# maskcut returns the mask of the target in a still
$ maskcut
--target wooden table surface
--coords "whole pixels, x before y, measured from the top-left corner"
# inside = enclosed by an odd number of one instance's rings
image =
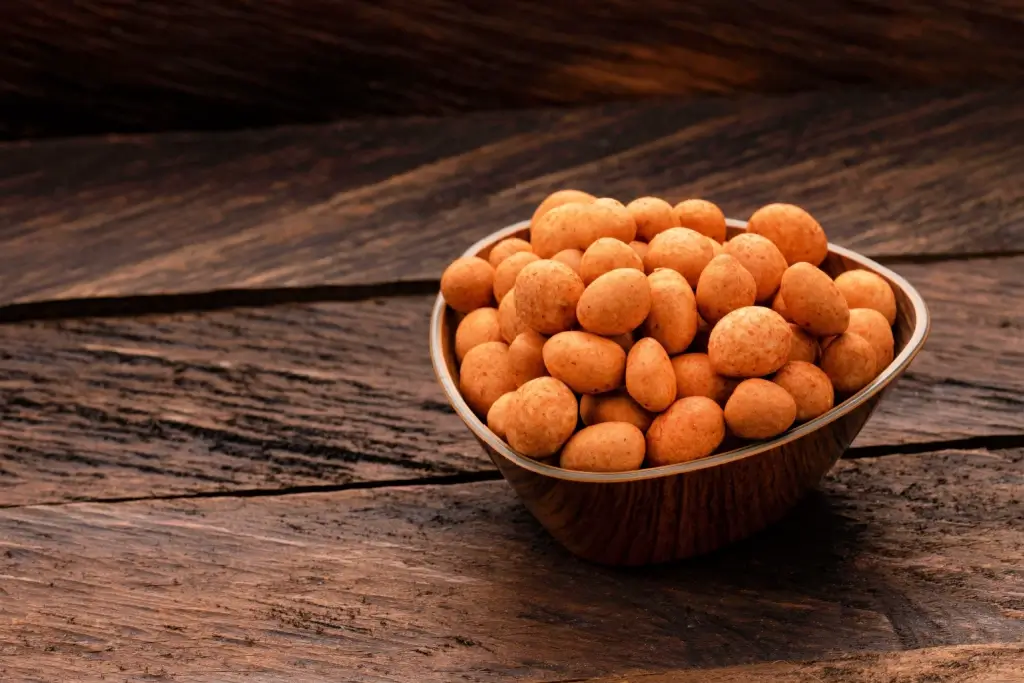
[[[1024,141],[1024,91],[886,93],[862,91],[364,122],[243,132],[7,143],[0,153],[0,680],[337,681],[879,681],[1024,681]],[[935,316],[930,342],[820,488],[780,525],[722,552],[676,565],[628,571],[591,566],[566,554],[526,513],[441,396],[427,360],[427,317],[444,263],[482,235],[526,215],[545,193],[564,185],[627,199],[644,194],[708,197],[739,218],[772,199],[801,203],[818,216],[833,240],[888,263],[920,289]]]

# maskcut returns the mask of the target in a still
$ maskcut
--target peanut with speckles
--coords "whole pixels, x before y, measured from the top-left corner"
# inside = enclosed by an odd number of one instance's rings
[[[528,235],[508,236],[475,256],[457,258],[442,275],[441,290],[457,324],[451,352],[459,368],[459,388],[468,405],[496,436],[523,455],[579,472],[610,473],[682,463],[708,456],[741,440],[773,439],[797,424],[825,415],[840,401],[871,383],[892,361],[896,352],[892,327],[899,310],[890,283],[871,271],[853,270],[831,277],[827,239],[821,226],[805,209],[789,204],[768,204],[753,213],[746,232],[728,232],[723,212],[708,200],[688,199],[673,205],[658,197],[642,197],[627,204],[572,189],[552,193],[536,208]]]

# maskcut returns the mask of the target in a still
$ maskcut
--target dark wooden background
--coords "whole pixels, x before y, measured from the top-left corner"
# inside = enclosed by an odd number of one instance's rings
[[[255,673],[282,679],[619,681],[636,670],[722,666],[644,676],[649,683],[738,682],[1017,680],[1024,651],[1024,372],[1024,18],[1022,0],[853,1],[627,0],[594,3],[458,0],[0,0],[0,164],[0,680],[250,680]],[[836,242],[878,259],[911,280],[931,306],[934,326],[928,344],[821,488],[784,522],[754,539],[685,565],[629,573],[578,564],[538,529],[442,398],[426,357],[427,320],[440,273],[451,257],[494,228],[522,218],[549,192],[567,185],[610,196],[708,197],[737,218],[780,198],[807,206]]]
[[[803,0],[611,0],[583,5],[567,0],[259,0],[152,0],[147,2],[118,0],[7,0],[0,5],[0,138],[175,129],[216,129],[385,114],[436,114],[467,110],[595,103],[611,100],[744,91],[786,91],[854,84],[894,87],[1019,82],[1024,72],[1024,4],[1019,0],[943,0],[891,3],[885,0],[834,0],[811,4]]]
[[[1019,680],[1024,649],[1024,258],[1024,89],[952,93],[808,93],[450,116],[435,120],[401,118],[253,131],[182,133],[0,143],[0,361],[0,681],[394,681],[728,683],[765,679],[785,683],[957,683]],[[755,538],[690,563],[632,571],[599,568],[573,559],[537,526],[444,400],[429,365],[426,327],[441,271],[452,256],[497,227],[526,216],[546,193],[564,185],[627,200],[643,194],[708,197],[738,218],[779,197],[802,204],[821,220],[832,240],[880,260],[910,280],[928,303],[934,324],[927,344],[820,488],[783,522]]]

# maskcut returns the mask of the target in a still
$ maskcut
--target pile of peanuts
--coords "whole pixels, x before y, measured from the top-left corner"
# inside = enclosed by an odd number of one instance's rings
[[[798,206],[777,203],[761,207],[750,218],[747,231],[728,240],[724,213],[710,201],[690,198],[674,206],[653,196],[625,204],[576,190],[561,190],[547,197],[537,208],[530,223],[530,240],[505,238],[482,257],[460,257],[444,271],[440,288],[447,304],[461,315],[454,338],[461,395],[492,431],[520,454],[576,471],[615,472],[691,461],[750,440],[768,439],[832,409],[835,402],[865,387],[893,360],[896,301],[889,283],[874,273],[855,269],[833,278],[819,268],[827,256],[827,238],[819,222]]]

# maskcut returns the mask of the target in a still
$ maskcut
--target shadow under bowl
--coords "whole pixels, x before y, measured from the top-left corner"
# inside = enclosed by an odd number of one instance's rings
[[[874,261],[842,247],[831,245],[823,269],[834,277],[847,270],[862,269],[877,273],[891,284],[898,305],[894,332],[897,356],[869,385],[822,416],[795,427],[776,438],[685,463],[617,473],[594,473],[565,470],[516,453],[475,415],[460,394],[454,351],[455,315],[439,293],[431,319],[430,344],[433,367],[448,400],[535,518],[569,551],[585,559],[607,565],[644,565],[665,562],[706,553],[751,535],[783,517],[835,464],[871,415],[886,388],[902,374],[923,345],[929,330],[929,315],[923,299],[905,279]],[[510,236],[528,237],[528,221],[495,232],[471,247],[465,254],[486,257],[493,245]],[[730,237],[746,229],[744,221],[728,220]]]

